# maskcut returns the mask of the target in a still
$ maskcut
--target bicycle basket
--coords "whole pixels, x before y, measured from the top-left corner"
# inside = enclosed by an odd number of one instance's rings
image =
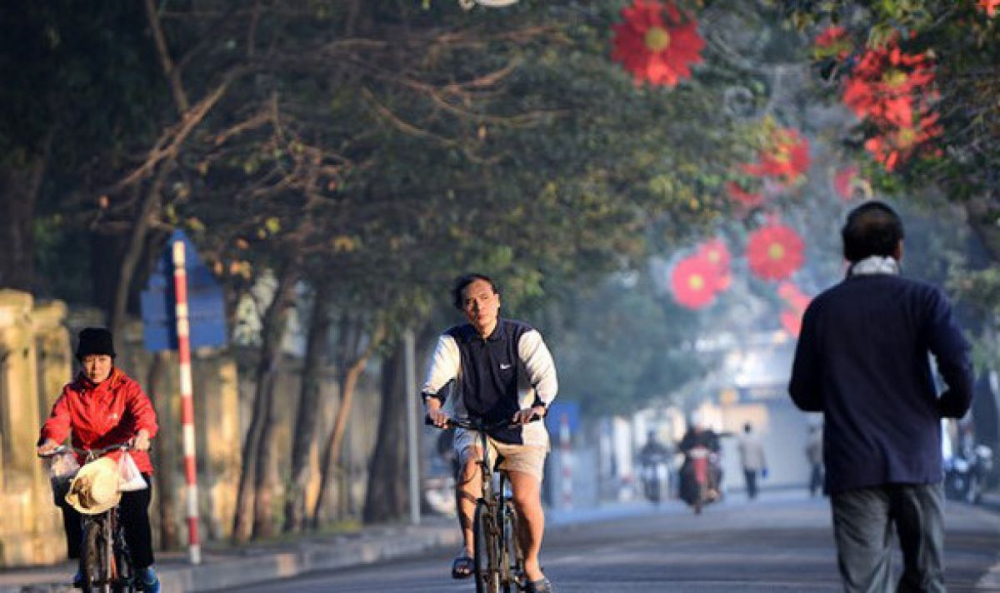
[[[65,505],[64,499],[69,490],[70,484],[72,480],[76,475],[80,467],[75,455],[69,451],[55,454],[48,460],[50,484],[53,492],[54,502],[55,506],[61,506]]]

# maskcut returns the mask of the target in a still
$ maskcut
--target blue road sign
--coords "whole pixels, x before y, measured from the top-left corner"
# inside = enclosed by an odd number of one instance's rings
[[[548,430],[557,436],[562,421],[562,417],[566,416],[570,433],[575,434],[580,430],[580,406],[578,402],[569,400],[563,401],[556,399],[549,408],[546,418],[546,422]]]
[[[178,343],[175,326],[174,286],[172,252],[172,245],[179,239],[185,243],[185,267],[188,285],[187,289],[191,348],[224,346],[227,342],[223,293],[222,288],[210,270],[201,261],[194,246],[184,232],[177,229],[171,237],[147,283],[146,288],[141,295],[141,307],[145,348],[152,352],[178,349]]]

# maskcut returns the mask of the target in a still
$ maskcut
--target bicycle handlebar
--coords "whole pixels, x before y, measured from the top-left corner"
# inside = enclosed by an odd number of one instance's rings
[[[113,451],[118,450],[126,451],[135,448],[129,443],[120,443],[97,449],[79,449],[70,445],[59,445],[52,450],[44,454],[40,454],[39,457],[44,458],[48,458],[69,451],[74,452],[78,454],[96,458]]]
[[[450,417],[447,421],[448,427],[453,427],[476,431],[488,431],[500,428],[515,427],[520,425],[514,424],[509,420],[503,420],[498,422],[486,423],[481,419],[477,418],[454,418]],[[536,415],[529,420],[529,423],[542,420],[544,416]],[[429,426],[435,426],[429,417],[425,416],[424,423]]]

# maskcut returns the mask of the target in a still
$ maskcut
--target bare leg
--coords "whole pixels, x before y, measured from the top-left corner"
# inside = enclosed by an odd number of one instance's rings
[[[473,557],[474,547],[473,522],[476,503],[481,494],[481,470],[479,464],[481,454],[479,446],[467,449],[459,473],[459,478],[456,484],[456,496],[457,512],[464,539],[465,552],[469,557]]]
[[[535,581],[545,578],[539,566],[539,554],[544,532],[545,519],[540,497],[540,482],[533,474],[515,471],[510,471],[509,475],[513,493],[513,499],[518,515],[519,523],[517,527],[519,541],[525,556],[525,572],[528,580]]]

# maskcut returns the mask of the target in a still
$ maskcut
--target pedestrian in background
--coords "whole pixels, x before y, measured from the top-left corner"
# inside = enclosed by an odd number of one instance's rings
[[[972,374],[967,343],[955,323],[949,301],[937,287],[900,276],[904,234],[903,223],[891,206],[872,200],[851,211],[842,230],[844,255],[849,264],[846,278],[814,299],[805,311],[789,384],[790,397],[801,410],[824,413],[824,456],[827,490],[830,495],[839,569],[846,591],[881,592],[891,590],[891,530],[895,526],[905,566],[896,591],[944,592],[941,417],[961,418],[971,406]],[[947,389],[938,395],[928,355],[933,355]]]
[[[805,452],[811,468],[809,486],[810,496],[814,497],[823,489],[823,457],[822,432],[820,426],[810,426]]]
[[[743,435],[739,438],[738,447],[741,465],[744,473],[748,499],[753,500],[757,497],[758,491],[757,482],[758,474],[766,478],[766,462],[763,447],[757,435],[753,433],[752,423],[745,423],[743,429]]]

